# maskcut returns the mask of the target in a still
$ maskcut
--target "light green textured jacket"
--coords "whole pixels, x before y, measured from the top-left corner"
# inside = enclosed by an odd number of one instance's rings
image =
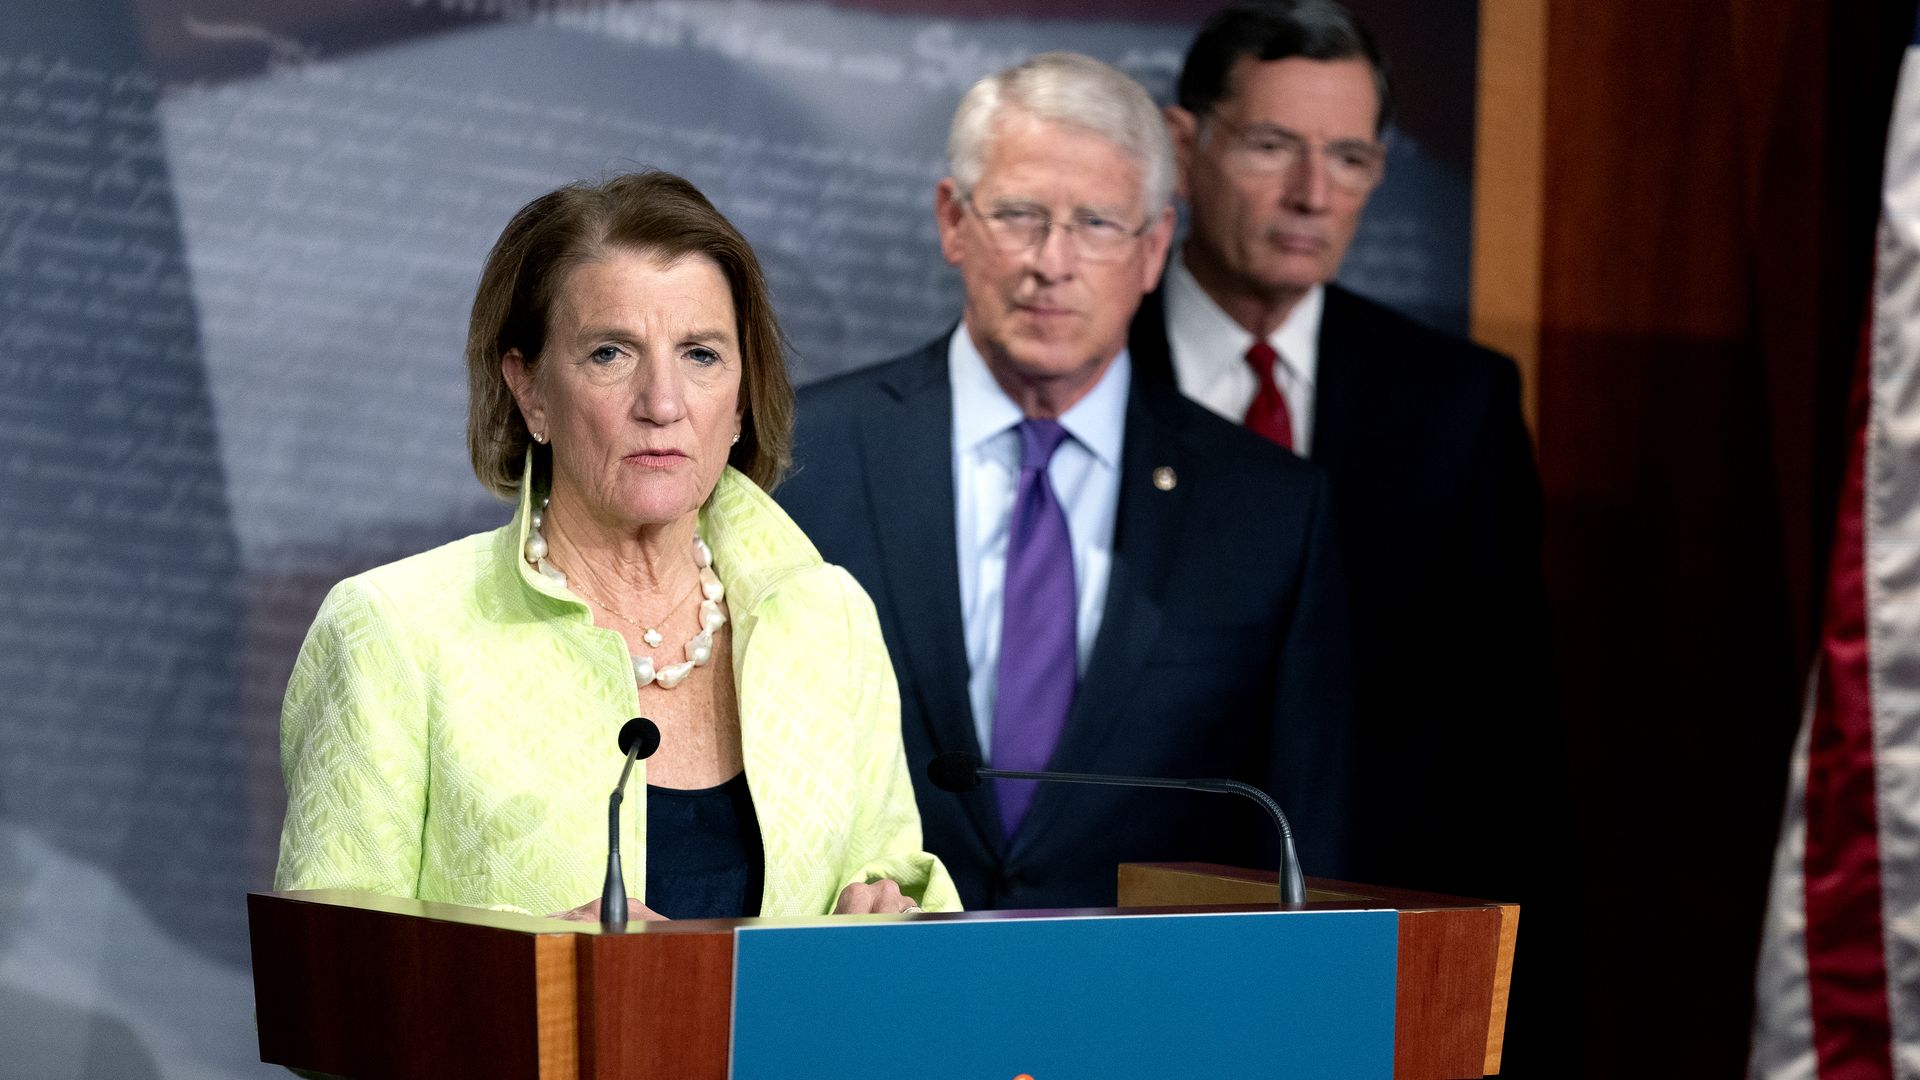
[[[605,867],[607,797],[623,763],[615,735],[639,707],[629,656],[619,634],[594,626],[584,605],[528,568],[520,554],[527,532],[527,484],[511,524],[347,579],[330,591],[305,641],[288,686],[282,718],[280,755],[289,798],[275,882],[282,889],[341,888],[479,906],[510,905],[536,914],[567,910],[599,896]],[[763,915],[827,914],[846,884],[892,877],[927,910],[957,910],[959,897],[943,865],[924,851],[900,734],[898,690],[870,600],[846,571],[826,564],[798,528],[752,481],[728,467],[700,516],[728,600],[743,752],[765,852]],[[629,895],[645,897],[645,763],[641,763],[623,808],[622,841]]]

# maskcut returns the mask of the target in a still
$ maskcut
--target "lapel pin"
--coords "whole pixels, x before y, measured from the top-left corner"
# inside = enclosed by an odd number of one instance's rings
[[[1152,481],[1157,490],[1168,491],[1174,489],[1177,483],[1177,477],[1174,469],[1169,466],[1161,466],[1154,469],[1152,475]]]

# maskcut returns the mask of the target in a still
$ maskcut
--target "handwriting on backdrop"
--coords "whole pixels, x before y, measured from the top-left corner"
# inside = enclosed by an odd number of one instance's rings
[[[139,70],[106,70],[79,58],[0,52],[0,384],[0,656],[0,686],[10,722],[0,725],[0,813],[81,857],[110,868],[170,926],[234,959],[245,956],[237,895],[261,869],[231,837],[246,819],[246,778],[272,769],[272,741],[238,739],[237,554],[227,517],[213,413],[199,365],[196,316],[154,110],[157,85]]]
[[[478,490],[464,464],[465,379],[461,358],[472,289],[488,246],[515,209],[530,196],[572,178],[648,165],[683,173],[708,192],[757,246],[803,379],[902,352],[938,330],[957,308],[957,283],[939,256],[929,208],[941,161],[787,138],[696,118],[669,120],[577,99],[536,100],[456,88],[421,76],[314,63],[261,80],[186,89],[168,95],[163,115],[213,391],[221,413],[236,525],[251,562],[272,563],[304,544],[327,547],[366,538],[366,530],[420,529],[471,513]]]

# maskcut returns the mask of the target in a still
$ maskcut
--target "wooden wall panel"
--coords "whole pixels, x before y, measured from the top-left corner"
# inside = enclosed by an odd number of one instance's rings
[[[1756,938],[1811,641],[1839,458],[1839,424],[1862,299],[1891,76],[1914,13],[1911,0],[1705,0],[1695,3],[1488,0],[1483,6],[1482,93],[1539,93],[1537,234],[1527,233],[1526,152],[1526,102],[1482,102],[1477,195],[1475,330],[1489,339],[1525,323],[1529,265],[1537,276],[1536,432],[1548,508],[1547,563],[1580,822],[1582,934],[1577,1031],[1563,1032],[1562,1069],[1534,1060],[1520,1075],[1634,1075],[1656,1060],[1662,1076],[1740,1076],[1746,1052]],[[1528,69],[1527,18],[1543,12],[1539,70]],[[1529,1012],[1521,978],[1513,1013]]]
[[[1772,445],[1752,291],[1750,180],[1730,3],[1554,5],[1548,46],[1540,450],[1549,508],[1548,566],[1559,622],[1569,732],[1582,799],[1587,913],[1580,1059],[1589,1077],[1622,1075],[1653,1059],[1674,1076],[1737,1076],[1743,1059],[1752,959],[1783,772],[1777,768],[1797,714],[1789,589],[1780,549],[1781,522],[1769,473]]]
[[[1543,190],[1547,0],[1482,0],[1476,105],[1476,143],[1473,172],[1474,210],[1470,328],[1473,339],[1513,357],[1521,372],[1524,408],[1530,427],[1537,428]]]

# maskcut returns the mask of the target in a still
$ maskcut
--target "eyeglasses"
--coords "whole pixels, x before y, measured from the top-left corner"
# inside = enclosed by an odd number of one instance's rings
[[[1330,185],[1350,193],[1364,193],[1378,183],[1383,171],[1385,150],[1379,143],[1367,140],[1338,140],[1315,148],[1301,135],[1283,128],[1266,124],[1242,126],[1213,114],[1208,120],[1224,129],[1233,138],[1227,150],[1232,163],[1248,172],[1270,174],[1290,172],[1303,162],[1310,151],[1321,155]]]
[[[961,200],[986,226],[997,247],[1006,252],[1021,252],[1041,247],[1054,227],[1063,230],[1071,239],[1074,252],[1078,258],[1091,262],[1111,261],[1122,256],[1131,242],[1143,234],[1151,224],[1151,219],[1136,229],[1088,210],[1076,210],[1069,221],[1058,222],[1043,208],[1031,204],[1011,203],[997,206],[989,212],[980,211],[969,192]]]

